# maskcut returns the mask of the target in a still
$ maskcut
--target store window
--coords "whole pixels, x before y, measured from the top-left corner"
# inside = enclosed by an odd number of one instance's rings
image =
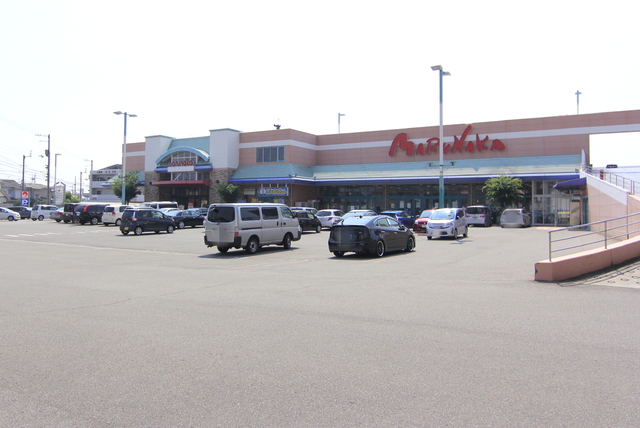
[[[256,163],[279,162],[285,162],[285,146],[275,146],[273,147],[260,147],[256,149]]]
[[[534,181],[532,187],[533,191],[532,202],[533,223],[539,225],[562,226],[568,226],[570,220],[569,211],[569,207],[571,196],[558,191],[553,187],[559,181],[553,180],[541,180],[539,181]]]
[[[199,181],[203,180],[203,172],[192,171],[188,172],[171,172],[171,181]]]

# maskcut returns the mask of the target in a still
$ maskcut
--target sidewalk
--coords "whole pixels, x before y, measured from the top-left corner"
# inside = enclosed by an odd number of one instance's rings
[[[623,264],[601,271],[585,275],[581,277],[559,282],[558,284],[562,286],[596,285],[618,287],[633,288],[640,289],[640,258],[638,258]]]

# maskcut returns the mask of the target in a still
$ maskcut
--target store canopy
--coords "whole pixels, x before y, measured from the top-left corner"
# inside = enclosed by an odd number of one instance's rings
[[[580,177],[582,178],[578,178],[561,182],[558,183],[553,187],[562,190],[568,190],[572,188],[576,188],[584,186],[586,186],[586,177]]]

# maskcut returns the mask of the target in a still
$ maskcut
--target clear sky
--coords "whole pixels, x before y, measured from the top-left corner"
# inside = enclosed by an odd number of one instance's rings
[[[21,180],[24,155],[27,182],[46,183],[44,151],[47,139],[34,134],[51,134],[51,153],[58,153],[57,179],[71,185],[81,173],[122,162],[123,118],[112,113],[119,110],[139,115],[129,120],[127,142],[144,141],[144,136],[163,135],[179,138],[206,136],[211,129],[231,128],[246,132],[274,129],[273,124],[315,134],[337,133],[340,112],[342,133],[438,125],[438,75],[430,66],[440,64],[452,74],[444,80],[444,124],[452,124],[577,114],[576,91],[580,90],[580,114],[640,109],[640,56],[637,51],[639,8],[637,2],[612,0],[606,2],[564,1],[348,1],[215,1],[113,0],[106,2],[63,0],[1,0],[0,9],[0,177]],[[607,164],[640,165],[640,134],[592,138],[591,154],[594,167]]]

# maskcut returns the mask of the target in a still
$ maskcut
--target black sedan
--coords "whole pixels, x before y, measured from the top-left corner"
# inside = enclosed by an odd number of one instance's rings
[[[202,226],[204,221],[204,215],[200,213],[197,209],[186,209],[188,210],[174,211],[168,212],[167,215],[173,218],[178,229],[183,229],[187,226],[191,226],[193,229],[197,226]]]
[[[316,215],[309,211],[303,211],[299,210],[297,211],[292,211],[294,216],[298,219],[300,226],[302,231],[309,230],[317,232],[315,233],[320,233],[322,229],[322,224],[320,220],[316,216]]]
[[[354,252],[360,254],[374,254],[381,258],[387,251],[403,251],[410,252],[414,250],[416,242],[414,232],[396,220],[385,215],[354,217],[345,218],[332,228],[328,242],[329,250],[337,257],[341,257],[347,252]]]

